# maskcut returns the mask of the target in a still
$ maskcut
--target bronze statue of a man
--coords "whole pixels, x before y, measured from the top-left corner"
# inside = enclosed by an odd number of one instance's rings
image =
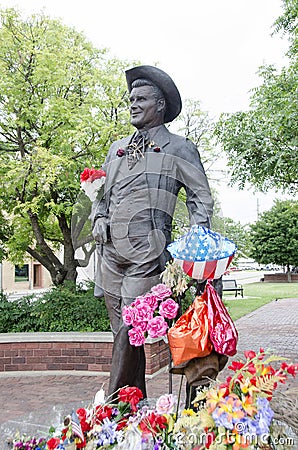
[[[166,249],[171,240],[172,221],[178,193],[181,188],[185,189],[187,198],[186,203],[189,213],[190,225],[197,224],[209,227],[213,208],[211,193],[198,150],[192,142],[183,137],[170,133],[164,124],[172,121],[179,115],[182,106],[179,91],[171,78],[160,69],[150,66],[138,66],[126,71],[127,84],[130,94],[130,110],[131,124],[137,129],[134,134],[112,144],[103,167],[106,172],[105,192],[101,201],[96,205],[93,222],[93,237],[102,246],[101,267],[102,287],[114,337],[113,353],[109,389],[109,395],[125,385],[136,386],[141,389],[145,399],[146,395],[145,376],[145,356],[143,347],[134,347],[129,344],[128,329],[122,321],[122,307],[131,303],[137,297],[149,291],[155,284],[160,283],[160,275],[170,257]]]

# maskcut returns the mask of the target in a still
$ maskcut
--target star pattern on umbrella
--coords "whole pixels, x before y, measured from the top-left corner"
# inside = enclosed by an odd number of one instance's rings
[[[209,261],[223,259],[235,253],[236,249],[236,245],[232,241],[209,229],[198,225],[194,225],[187,234],[179,238],[167,247],[172,256],[177,259],[192,261]]]

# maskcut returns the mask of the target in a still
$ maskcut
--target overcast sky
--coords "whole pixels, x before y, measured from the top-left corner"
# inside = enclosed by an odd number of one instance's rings
[[[278,68],[287,64],[285,53],[288,46],[287,41],[276,35],[271,37],[273,23],[282,12],[282,0],[188,0],[172,2],[174,0],[152,0],[145,2],[134,0],[85,0],[79,2],[68,0],[0,0],[1,7],[16,7],[25,13],[30,13],[43,11],[53,18],[61,18],[66,25],[74,26],[78,31],[82,31],[97,47],[108,47],[112,55],[120,59],[139,60],[144,64],[156,64],[169,74],[177,85],[183,99],[190,98],[201,101],[202,108],[215,118],[221,113],[248,109],[250,90],[261,82],[256,73],[261,64],[275,64]],[[231,189],[223,188],[219,191],[223,214],[243,223],[256,221],[257,211],[261,212],[271,207],[275,194],[255,194],[251,191],[238,192],[236,188]]]

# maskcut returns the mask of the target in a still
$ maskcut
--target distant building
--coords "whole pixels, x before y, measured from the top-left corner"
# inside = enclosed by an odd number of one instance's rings
[[[258,270],[261,268],[259,264],[254,260],[251,258],[241,257],[237,259],[237,267],[240,269],[246,270],[250,269],[254,270]]]
[[[8,261],[4,260],[0,265],[0,290],[7,294],[47,288],[52,286],[51,278],[49,273],[39,262],[29,259],[28,258],[22,266],[14,265]]]

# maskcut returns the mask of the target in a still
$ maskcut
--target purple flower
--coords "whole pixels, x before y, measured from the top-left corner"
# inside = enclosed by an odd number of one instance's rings
[[[116,433],[117,423],[115,422],[111,422],[107,417],[103,420],[101,432],[99,435],[97,444],[101,446],[106,446],[114,444],[116,440]]]
[[[270,429],[269,430],[270,426],[274,413],[270,406],[269,401],[265,398],[258,398],[257,403],[258,411],[254,418],[255,419],[248,423],[249,431],[258,435],[269,433]]]
[[[233,421],[228,419],[228,414],[224,412],[225,413],[218,414],[218,408],[217,408],[212,412],[212,416],[216,425],[217,426],[221,426],[226,428],[227,429],[232,430],[234,427]]]
[[[120,157],[124,156],[125,152],[126,151],[122,148],[119,148],[116,153],[118,157]]]

